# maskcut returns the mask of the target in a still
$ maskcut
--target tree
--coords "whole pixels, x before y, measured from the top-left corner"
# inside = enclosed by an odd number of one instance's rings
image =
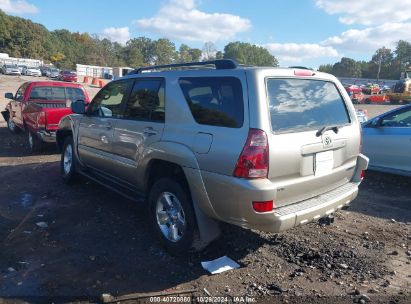
[[[189,46],[185,44],[181,44],[181,45],[178,52],[178,62],[188,62],[192,61],[192,57],[190,53],[190,48]]]
[[[212,42],[205,42],[202,49],[202,58],[205,60],[211,60],[215,59],[217,51],[217,49],[214,43]]]
[[[63,53],[59,52],[57,52],[57,53],[51,56],[50,59],[55,65],[58,65],[60,61],[64,60],[66,57]]]
[[[385,78],[388,73],[388,71],[390,68],[394,57],[393,54],[390,49],[383,47],[379,49],[378,49],[372,57],[372,63],[374,63],[375,64],[377,68],[377,72],[376,77],[378,81],[380,79],[380,75],[384,76],[381,78]]]
[[[192,61],[196,61],[196,62],[201,60],[202,52],[200,49],[196,48],[191,48],[189,51]]]
[[[399,40],[397,44],[395,52],[397,61],[398,59],[399,72],[402,72],[406,67],[410,66],[411,62],[411,44],[408,42],[403,40]]]
[[[318,69],[318,71],[326,73],[328,73],[332,74],[333,72],[333,65],[331,64],[327,64],[323,65],[320,65]]]
[[[175,44],[170,41],[171,40],[165,38],[161,38],[154,42],[153,53],[153,64],[158,65],[168,64],[172,63],[176,60],[177,54],[175,46]]]
[[[224,57],[224,53],[220,51],[217,51],[216,54],[216,59],[223,59]]]
[[[224,47],[224,58],[237,60],[236,61],[241,64],[260,66],[278,66],[278,60],[272,55],[268,51],[268,50],[260,46],[249,44],[251,43],[237,42],[232,42],[228,44]]]
[[[352,77],[356,78],[361,77],[361,65],[356,61],[350,58],[344,57],[343,57],[340,62],[337,62],[333,67],[333,73],[335,76],[342,77]]]
[[[139,53],[142,55],[142,59],[140,64],[141,66],[145,66],[153,64],[153,58],[154,42],[152,39],[145,37],[138,37],[140,38],[135,38],[128,41],[125,48],[126,53],[130,53],[134,54]],[[134,49],[138,49],[138,51],[132,50]]]

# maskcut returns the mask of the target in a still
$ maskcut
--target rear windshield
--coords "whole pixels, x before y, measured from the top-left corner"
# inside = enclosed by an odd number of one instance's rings
[[[306,130],[315,129],[325,126],[345,125],[351,122],[343,99],[335,85],[331,82],[318,80],[296,79],[274,79],[272,78],[267,80],[267,91],[272,129],[276,132],[285,132],[293,130]]]
[[[30,100],[59,100],[64,101],[69,100],[74,101],[81,100],[85,100],[85,96],[83,91],[79,88],[63,87],[33,87],[30,94]]]
[[[244,117],[242,88],[240,80],[234,77],[185,77],[180,79],[179,83],[192,114],[197,123],[205,125],[209,125],[233,128],[240,128],[243,124]]]

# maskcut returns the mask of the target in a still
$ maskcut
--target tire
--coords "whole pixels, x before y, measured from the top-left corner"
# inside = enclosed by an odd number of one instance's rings
[[[74,152],[74,147],[73,140],[72,136],[69,136],[65,139],[61,155],[60,167],[61,175],[65,183],[70,184],[74,183],[78,180],[77,165],[76,158]]]
[[[9,113],[9,116],[7,120],[7,127],[9,131],[13,134],[15,134],[19,133],[20,130],[12,120]]]
[[[32,132],[28,129],[27,128],[26,135],[26,145],[29,152],[34,153],[38,152],[43,150],[44,146],[44,144],[37,136],[37,135]]]
[[[370,98],[369,100],[368,97],[365,101],[365,104],[371,104]]]
[[[178,256],[183,255],[189,252],[194,246],[194,242],[197,231],[197,227],[191,198],[187,190],[179,183],[169,178],[160,178],[151,188],[149,194],[150,221],[155,234],[160,242],[170,254]]]

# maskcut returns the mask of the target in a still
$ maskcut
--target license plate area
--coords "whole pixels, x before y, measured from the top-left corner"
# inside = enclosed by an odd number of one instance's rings
[[[314,173],[316,176],[320,175],[324,175],[330,173],[332,170],[334,166],[334,157],[333,152],[331,149],[330,151],[320,152],[321,153],[316,153],[314,159],[315,159],[314,164]]]

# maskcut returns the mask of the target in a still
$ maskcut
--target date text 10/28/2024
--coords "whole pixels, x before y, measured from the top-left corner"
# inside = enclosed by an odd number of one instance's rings
[[[158,297],[150,297],[148,303],[230,303],[228,302],[235,303],[255,303],[257,302],[256,298],[247,296],[235,296],[231,297],[221,296],[222,297],[202,296],[193,297],[191,296],[160,296]]]

